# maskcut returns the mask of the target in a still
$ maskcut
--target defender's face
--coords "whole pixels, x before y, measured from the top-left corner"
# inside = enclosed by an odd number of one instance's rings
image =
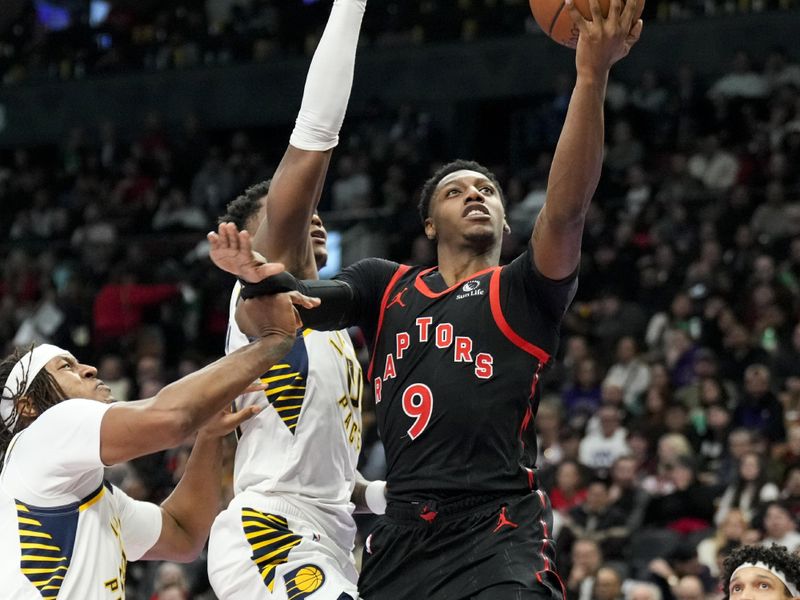
[[[746,567],[737,571],[735,575],[730,581],[729,590],[729,595],[732,600],[783,600],[790,597],[785,585],[773,574],[759,567]]]
[[[57,382],[68,398],[78,398],[94,400],[106,403],[114,401],[111,390],[102,380],[97,379],[97,371],[95,367],[79,363],[70,353],[50,359],[45,368]]]
[[[506,227],[505,212],[499,192],[491,180],[480,173],[469,170],[459,170],[448,175],[440,181],[433,195],[429,216],[425,223],[426,235],[431,239],[437,239],[441,243],[471,241],[490,245],[501,241],[504,227]]]
[[[309,232],[317,268],[321,269],[326,265],[328,257],[327,244],[327,232],[319,215],[315,212],[312,217],[311,226]]]

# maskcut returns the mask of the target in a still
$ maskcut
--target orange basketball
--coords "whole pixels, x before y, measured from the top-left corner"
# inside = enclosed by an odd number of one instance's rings
[[[538,25],[547,35],[559,43],[572,48],[576,48],[579,32],[573,23],[566,6],[563,0],[529,0],[532,12]],[[576,6],[584,18],[591,20],[591,13],[588,0],[574,0]],[[599,0],[603,15],[607,15],[611,0]],[[645,4],[645,0],[639,0],[636,19],[640,18]]]

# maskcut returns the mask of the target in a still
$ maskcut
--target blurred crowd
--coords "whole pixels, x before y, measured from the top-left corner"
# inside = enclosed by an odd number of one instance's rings
[[[327,0],[206,0],[200,3],[183,0],[129,3],[39,0],[29,3],[0,36],[0,81],[7,85],[25,81],[60,80],[144,70],[155,71],[270,60],[276,57],[311,55],[326,20],[330,5]],[[381,46],[429,43],[456,40],[467,42],[499,35],[541,34],[531,16],[528,0],[462,0],[456,3],[437,0],[410,2],[376,0],[366,13],[361,42]],[[645,18],[666,20],[795,8],[799,0],[649,0],[645,6]]]
[[[720,560],[738,543],[777,543],[800,549],[800,107],[800,58],[778,48],[763,56],[732,55],[729,71],[702,81],[685,64],[666,74],[644,70],[637,81],[611,81],[607,101],[607,142],[602,180],[586,222],[578,295],[565,319],[558,361],[544,374],[537,424],[539,435],[538,482],[552,499],[560,569],[571,600],[698,600],[716,594]],[[285,144],[262,131],[208,132],[190,115],[180,131],[166,130],[153,112],[135,140],[119,140],[111,123],[71,131],[59,147],[22,148],[0,154],[0,203],[4,208],[0,256],[0,339],[5,347],[48,341],[71,349],[84,361],[92,360],[119,400],[147,397],[222,353],[231,279],[210,265],[204,236],[230,201],[247,186],[269,177]],[[342,265],[370,255],[426,265],[435,261],[416,214],[416,195],[424,179],[444,160],[442,138],[447,135],[424,110],[414,106],[388,107],[375,103],[366,114],[346,121],[320,206],[328,228],[341,233]],[[569,99],[570,77],[557,77],[551,94],[514,111],[507,163],[490,164],[503,184],[512,231],[502,253],[507,261],[523,248],[544,198],[548,167]],[[134,564],[129,569],[128,598],[210,598],[201,561],[190,566]],[[186,446],[114,468],[109,476],[134,498],[161,501],[179,479],[192,442]],[[369,479],[382,477],[386,468],[368,400],[361,470]],[[233,442],[227,452],[228,474],[220,484],[229,492]],[[363,340],[356,330],[353,336],[366,358]]]

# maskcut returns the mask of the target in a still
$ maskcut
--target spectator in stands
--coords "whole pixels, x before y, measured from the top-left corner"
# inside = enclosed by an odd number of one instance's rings
[[[690,456],[680,456],[674,463],[664,466],[672,484],[673,491],[663,495],[652,497],[645,510],[644,523],[658,527],[663,527],[685,535],[704,531],[712,527],[714,512],[714,499],[719,493],[715,487],[705,485],[698,481],[696,475],[696,464]]]
[[[574,385],[567,387],[562,393],[562,401],[566,411],[566,419],[569,424],[582,428],[588,419],[599,407],[602,401],[601,378],[597,361],[591,357],[587,357],[580,360],[575,366]]]
[[[586,489],[586,498],[584,502],[570,509],[566,516],[559,538],[560,543],[571,537],[574,539],[589,538],[597,541],[606,560],[622,560],[625,546],[630,532],[627,528],[627,515],[620,510],[611,502],[608,483],[604,480],[596,479],[589,483]]]
[[[713,83],[708,93],[712,99],[719,100],[734,98],[764,98],[768,92],[767,82],[764,76],[753,69],[751,58],[747,52],[740,50],[735,55],[732,62],[731,71]]]
[[[645,392],[650,382],[650,374],[646,365],[639,356],[636,340],[629,335],[618,340],[616,354],[617,362],[610,367],[603,382],[603,386],[609,385],[618,387],[623,390],[625,406],[628,410],[634,409],[641,394]]]
[[[180,287],[174,283],[151,284],[139,283],[136,273],[132,270],[122,266],[114,275],[111,281],[101,288],[95,300],[93,309],[96,343],[99,347],[111,341],[123,339],[136,331],[143,321],[145,309],[167,301],[180,293]]]
[[[797,530],[797,523],[794,516],[786,504],[781,501],[774,501],[767,504],[764,515],[763,524],[764,536],[761,543],[764,547],[769,547],[774,543],[785,547],[791,552],[795,552],[800,546],[800,534]]]
[[[550,499],[553,509],[563,513],[567,513],[574,508],[581,505],[586,499],[587,495],[587,490],[583,478],[583,474],[579,464],[575,461],[566,459],[557,465],[555,477],[555,485],[549,492]]]
[[[558,465],[564,457],[559,436],[563,426],[562,409],[561,404],[557,396],[549,397],[545,395],[540,402],[536,417],[537,445],[538,454],[537,465],[539,469],[549,465]]]
[[[796,464],[788,468],[784,477],[780,498],[790,511],[793,517],[796,521],[800,516],[800,464]]]
[[[680,578],[673,591],[676,600],[705,600],[706,596],[706,592],[704,588],[703,581],[698,577],[694,575],[686,575]]]
[[[581,464],[602,472],[606,472],[617,458],[628,453],[629,449],[626,441],[627,431],[622,425],[622,418],[621,411],[618,407],[610,405],[603,405],[598,411],[599,430],[588,434],[581,440],[579,455]]]
[[[639,477],[636,460],[630,454],[617,458],[614,462],[610,471],[609,500],[616,509],[626,516],[625,526],[630,533],[637,530],[641,525],[649,498],[647,494],[639,484]]]
[[[736,479],[725,489],[714,517],[714,521],[717,526],[721,525],[731,509],[738,508],[742,513],[746,521],[751,522],[760,505],[778,498],[779,492],[778,486],[769,481],[764,457],[754,452],[747,452],[741,458],[738,469]]]
[[[744,372],[744,394],[733,414],[733,422],[736,427],[743,427],[761,433],[768,439],[778,442],[785,440],[785,428],[783,418],[783,408],[775,395],[770,388],[770,373],[768,367],[762,364],[751,364]]]
[[[632,581],[625,589],[625,600],[662,600],[661,590],[655,585],[651,583],[639,581]]]
[[[723,462],[732,428],[731,424],[732,416],[730,411],[724,403],[714,403],[704,406],[702,416],[702,426],[703,433],[699,435],[698,456],[700,463],[700,471],[706,475],[706,481],[719,482],[723,467]],[[724,480],[728,480],[727,473]]]
[[[718,524],[714,534],[700,541],[697,547],[698,561],[708,568],[712,576],[717,577],[719,573],[718,554],[730,544],[738,545],[741,541],[749,522],[738,508],[731,508]]]
[[[598,570],[592,590],[592,600],[622,600],[622,591],[623,577],[617,569],[611,566],[605,565]]]
[[[596,576],[603,563],[603,558],[601,550],[597,542],[590,539],[578,539],[573,543],[571,554],[571,560],[568,568],[564,568],[567,600],[591,600]]]

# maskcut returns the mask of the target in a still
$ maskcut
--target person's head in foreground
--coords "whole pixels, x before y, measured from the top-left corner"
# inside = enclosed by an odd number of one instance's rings
[[[16,350],[0,362],[0,382],[3,386],[0,402],[0,456],[4,452],[13,435],[23,430],[47,409],[69,398],[81,398],[105,402],[113,401],[110,388],[97,378],[97,368],[80,363],[71,353],[54,345],[43,344],[27,350]]]
[[[756,546],[740,546],[733,551],[724,562],[722,577],[724,600],[779,600],[800,597],[800,557],[791,553],[783,546],[774,544],[770,547]]]

